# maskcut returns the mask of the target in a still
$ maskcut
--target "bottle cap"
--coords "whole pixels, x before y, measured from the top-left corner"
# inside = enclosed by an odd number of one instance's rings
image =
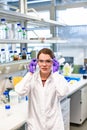
[[[5,49],[1,49],[1,51],[5,51]]]
[[[13,53],[13,51],[9,51],[9,53]]]
[[[5,105],[5,109],[10,109],[10,105]]]
[[[20,26],[22,24],[19,23],[16,25]]]
[[[22,50],[26,50],[26,48],[22,48]]]
[[[8,91],[4,91],[3,93],[4,95],[8,95]]]
[[[17,53],[17,51],[14,51],[14,53]]]
[[[1,20],[2,22],[5,21],[5,18],[2,18]]]
[[[22,27],[22,30],[25,30],[25,27]]]

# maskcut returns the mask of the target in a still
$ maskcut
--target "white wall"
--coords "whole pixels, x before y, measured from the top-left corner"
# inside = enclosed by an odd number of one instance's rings
[[[83,65],[84,63],[84,57],[85,53],[84,55],[84,49],[82,48],[77,47],[79,48],[72,47],[74,48],[66,47],[59,47],[59,51],[61,52],[63,56],[69,56],[67,57],[71,56],[69,57],[74,57],[74,64],[77,65]]]

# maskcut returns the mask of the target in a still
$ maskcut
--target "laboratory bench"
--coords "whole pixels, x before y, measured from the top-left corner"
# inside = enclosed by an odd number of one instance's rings
[[[16,104],[17,105],[12,105],[11,108],[10,115],[8,116],[7,117],[6,112],[4,106],[5,105],[0,105],[0,130],[16,130],[26,123],[27,119],[28,107],[27,109],[28,103],[28,101],[24,101],[24,102]],[[74,111],[71,109],[72,101],[72,96],[80,90],[84,88],[86,85],[87,87],[87,82],[86,78],[85,80],[81,78],[81,80],[76,82],[76,81],[73,83],[69,83],[69,91],[66,96],[61,99],[61,106],[63,114],[65,129],[65,130],[69,130],[69,128],[71,120],[70,117],[71,119],[71,110]],[[77,106],[77,104],[73,104],[76,106]],[[73,109],[75,109],[74,107]],[[87,115],[86,116],[87,118]],[[74,117],[73,118],[74,120]]]
[[[11,105],[10,113],[8,116],[6,110],[5,109],[5,105],[1,105],[0,108],[0,130],[15,130],[19,129],[22,125],[26,123],[27,117],[27,107],[28,101],[24,101],[24,102],[16,104],[17,105]]]

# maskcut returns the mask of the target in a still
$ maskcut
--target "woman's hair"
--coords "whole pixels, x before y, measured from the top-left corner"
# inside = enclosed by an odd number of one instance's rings
[[[52,50],[47,48],[44,48],[40,50],[37,55],[37,59],[39,59],[39,56],[42,52],[44,54],[48,54],[52,59],[56,57],[55,56]]]

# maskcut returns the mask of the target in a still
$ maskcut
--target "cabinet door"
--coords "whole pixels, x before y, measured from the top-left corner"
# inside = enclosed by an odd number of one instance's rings
[[[70,122],[73,123],[80,124],[81,122],[80,118],[81,120],[81,91],[80,90],[78,91],[71,96],[70,109]]]
[[[82,124],[83,122],[87,117],[87,86],[83,86],[85,87],[83,88],[80,90],[79,90],[71,96],[70,109],[70,122],[73,123],[78,124]]]
[[[81,89],[81,104],[82,102],[81,107],[81,119],[84,119],[84,121],[87,117],[87,86],[85,86],[85,87]]]
[[[68,99],[70,98],[66,99],[61,102],[61,106],[63,117],[65,130],[69,130],[70,128],[70,99]]]

